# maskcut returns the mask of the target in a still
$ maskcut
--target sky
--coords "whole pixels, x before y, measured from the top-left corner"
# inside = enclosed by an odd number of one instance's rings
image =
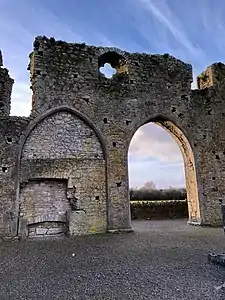
[[[32,49],[34,37],[38,35],[43,35],[70,42],[84,42],[88,44],[99,46],[113,46],[131,52],[145,52],[151,54],[157,53],[159,54],[168,53],[180,59],[193,65],[194,89],[196,76],[212,63],[225,60],[225,0],[219,0],[112,0],[17,0],[0,0],[0,48],[3,52],[4,66],[8,68],[12,77],[15,81],[13,89],[11,115],[28,116],[31,108],[31,95],[29,77],[27,66],[29,61],[28,56]],[[129,173],[130,187],[140,187],[147,181],[154,181],[157,188],[178,187],[185,187],[184,167],[181,153],[175,141],[165,130],[155,124],[151,123],[140,128],[133,137],[129,150]]]

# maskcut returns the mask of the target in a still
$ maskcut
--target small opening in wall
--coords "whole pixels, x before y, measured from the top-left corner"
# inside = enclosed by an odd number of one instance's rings
[[[176,108],[174,107],[172,107],[172,111],[173,113],[176,112]]]
[[[108,121],[107,118],[104,118],[103,121],[106,125]]]
[[[178,117],[182,118],[184,116],[182,115],[184,114],[180,113],[179,112]]]
[[[121,187],[122,183],[123,182],[118,182],[116,183],[117,187]]]
[[[95,199],[98,200],[99,200],[99,196],[96,196]]]
[[[220,159],[219,155],[216,155],[216,159],[219,160]]]
[[[110,65],[112,64],[106,63],[105,62],[104,66],[99,69],[102,74],[107,78],[109,78],[109,79],[113,77],[113,75],[117,73],[116,69],[115,69]]]
[[[116,147],[116,142],[113,142],[113,147]]]
[[[7,173],[8,171],[8,167],[2,167],[2,171],[3,173]]]
[[[215,150],[214,151],[213,149],[212,154],[215,154]]]
[[[107,78],[111,78],[116,74],[128,74],[128,68],[126,60],[124,57],[115,51],[108,51],[100,56],[98,60],[98,66],[100,73],[101,73]]]
[[[130,120],[126,120],[126,125],[128,125],[132,122]]]
[[[1,100],[0,104],[0,108],[3,108],[4,106],[4,104]]]
[[[12,142],[12,138],[10,137],[6,137],[6,142],[9,144],[13,143]]]
[[[198,146],[197,145],[197,143],[194,143],[194,147]]]
[[[212,180],[215,180],[215,177],[213,175]]]

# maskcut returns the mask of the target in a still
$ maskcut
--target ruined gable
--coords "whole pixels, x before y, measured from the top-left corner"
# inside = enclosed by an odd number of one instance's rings
[[[225,140],[224,121],[225,112],[224,101],[223,64],[213,64],[198,79],[198,90],[191,90],[192,70],[191,66],[167,54],[155,55],[126,52],[116,48],[100,47],[57,41],[53,38],[37,37],[34,42],[34,48],[30,56],[29,68],[32,92],[32,110],[29,118],[15,117],[9,116],[11,91],[13,82],[6,69],[0,67],[0,93],[1,151],[0,155],[1,165],[0,183],[1,187],[0,204],[0,232],[5,235],[26,237],[39,235],[70,234],[78,235],[120,230],[124,231],[131,230],[127,152],[132,137],[138,128],[149,122],[155,122],[169,132],[177,142],[183,154],[185,168],[190,224],[220,225],[221,221],[219,201],[224,193]],[[110,79],[105,77],[100,70],[106,63],[110,64],[116,72]],[[0,55],[0,66],[3,58]]]

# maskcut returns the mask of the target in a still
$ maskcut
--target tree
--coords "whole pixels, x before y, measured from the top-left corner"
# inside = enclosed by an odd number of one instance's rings
[[[148,181],[150,182],[147,182],[143,185],[144,186],[139,189],[141,190],[145,190],[149,191],[157,189],[156,188],[156,184],[152,181]]]

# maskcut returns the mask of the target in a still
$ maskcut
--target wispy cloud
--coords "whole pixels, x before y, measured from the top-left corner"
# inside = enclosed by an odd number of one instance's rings
[[[151,159],[157,156],[157,162],[165,164],[169,162],[176,163],[183,163],[183,159],[179,148],[177,144],[170,134],[166,132],[163,128],[153,123],[151,123],[143,126],[135,133],[130,144],[129,151],[130,157],[135,156],[140,161],[146,161],[146,159]]]
[[[165,1],[142,0],[138,0],[140,4],[141,5],[151,14],[155,16],[172,34],[176,40],[180,42],[191,54],[198,57],[203,55],[204,54],[201,48],[198,47],[193,44],[188,37],[185,32],[183,28],[183,26],[181,22],[176,15],[172,12],[170,8],[166,3]]]

